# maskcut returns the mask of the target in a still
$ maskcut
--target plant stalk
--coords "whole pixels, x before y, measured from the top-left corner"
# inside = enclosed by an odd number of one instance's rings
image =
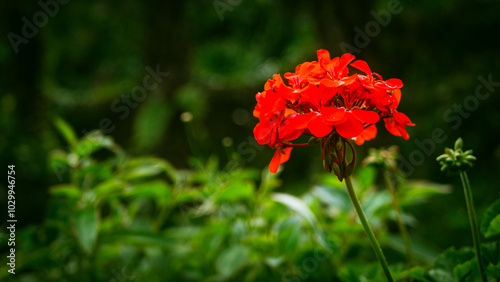
[[[368,237],[376,255],[380,263],[386,277],[389,282],[394,281],[389,269],[387,262],[380,246],[366,218],[359,201],[357,197],[353,188],[350,176],[346,176],[345,179],[347,190],[355,209],[360,220]]]
[[[391,176],[389,171],[385,170],[383,174],[384,174],[384,179],[386,183],[387,188],[390,192],[392,205],[394,210],[396,214],[396,221],[404,242],[406,251],[406,254],[409,266],[412,267],[414,264],[413,254],[410,241],[409,234],[406,227],[403,222],[401,209]]]
[[[480,244],[479,240],[480,240],[479,234],[474,207],[472,194],[469,181],[465,171],[460,172],[460,177],[463,185],[466,202],[471,228],[473,240],[479,271],[483,282],[487,282],[487,279],[484,273],[484,270],[481,258]]]

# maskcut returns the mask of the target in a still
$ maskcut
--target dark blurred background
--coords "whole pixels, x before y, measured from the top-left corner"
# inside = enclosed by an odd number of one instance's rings
[[[273,74],[293,71],[297,64],[316,59],[316,49],[328,49],[334,57],[348,51],[368,62],[373,70],[387,78],[401,78],[405,85],[400,110],[408,115],[417,126],[408,129],[410,140],[392,136],[380,125],[378,137],[357,149],[363,157],[369,148],[399,145],[403,170],[409,178],[422,178],[453,185],[452,196],[438,197],[412,213],[428,228],[416,232],[423,236],[432,236],[437,246],[464,245],[470,242],[463,195],[458,178],[448,177],[440,172],[435,158],[461,136],[467,149],[474,149],[478,161],[470,176],[479,215],[499,195],[500,167],[499,129],[500,55],[499,49],[500,1],[412,1],[408,0],[348,1],[235,1],[129,1],[54,1],[8,1],[3,4],[0,29],[3,39],[0,43],[0,147],[2,167],[15,163],[17,174],[17,209],[20,226],[42,222],[50,185],[59,183],[57,172],[47,164],[47,155],[51,150],[67,146],[53,126],[53,117],[60,116],[74,127],[80,136],[94,129],[102,129],[133,155],[155,155],[167,159],[179,168],[188,167],[190,157],[205,159],[214,155],[219,157],[222,170],[231,152],[240,152],[248,167],[265,168],[272,157],[272,149],[259,146],[252,150],[253,128],[258,121],[252,115],[256,95]],[[294,151],[282,174],[282,190],[292,193],[308,188],[322,168],[319,147]],[[431,141],[435,129],[445,131],[438,141]],[[456,230],[457,237],[449,238],[441,230]],[[3,182],[0,198],[6,202]],[[141,93],[141,87],[150,89]]]

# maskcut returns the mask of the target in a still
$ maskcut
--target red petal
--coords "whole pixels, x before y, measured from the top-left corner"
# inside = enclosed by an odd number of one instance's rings
[[[353,114],[350,112],[346,112],[346,119],[343,123],[336,125],[335,126],[336,131],[342,136],[346,138],[352,138],[357,136],[363,131],[364,127],[362,122],[355,118]]]
[[[280,160],[280,164],[283,163],[287,162],[289,160],[291,151],[294,148],[292,147],[288,147],[281,150]]]
[[[357,74],[353,74],[353,75],[346,77],[342,78],[343,86],[348,86],[355,82],[358,78],[358,75]]]
[[[319,49],[317,52],[318,60],[320,63],[321,64],[327,64],[331,61],[330,56],[330,55],[329,51],[323,49]]]
[[[347,66],[351,61],[355,59],[355,56],[349,53],[346,53],[341,56],[340,61],[338,66],[338,70],[339,72]]]
[[[320,110],[322,115],[325,120],[327,124],[332,125],[339,124],[345,121],[345,112],[346,114],[345,108],[341,107],[322,107]]]
[[[274,155],[269,165],[269,169],[272,174],[276,173],[278,169],[280,164],[285,162],[289,160],[290,155],[291,151],[294,148],[290,147],[285,148],[279,147],[276,150]]]
[[[415,124],[411,122],[411,120],[403,113],[395,111],[393,111],[394,118],[397,124],[405,125],[414,126]]]
[[[279,131],[279,135],[280,139],[289,141],[297,138],[301,135],[303,131],[307,126],[307,124],[311,116],[307,116],[299,114],[293,114],[287,118],[280,124]]]
[[[318,87],[318,94],[320,102],[319,105],[320,107],[325,106],[337,93],[338,89],[335,85],[335,87],[331,87],[327,86],[324,82],[337,82],[339,81],[334,81],[327,79],[323,79],[319,86]]]
[[[315,112],[316,116],[309,121],[308,126],[309,131],[315,136],[318,137],[323,137],[327,135],[332,131],[333,127],[325,122],[323,118],[320,114],[316,113]]]
[[[352,109],[351,111],[357,119],[363,122],[368,123],[375,123],[379,121],[379,116],[376,112],[372,111],[363,110],[359,109]]]
[[[306,128],[309,121],[316,116],[315,113],[307,113],[303,115],[299,114],[295,114],[289,117],[288,119],[290,123],[290,126],[294,127],[296,129],[302,129]]]
[[[320,83],[325,86],[327,87],[331,87],[331,88],[335,87],[339,87],[340,85],[344,84],[344,82],[340,80],[332,80],[329,78],[323,78]]]
[[[303,104],[304,102],[308,102],[312,104],[317,109],[319,109],[320,105],[320,97],[321,97],[317,86],[310,84],[309,84],[302,90],[300,99],[299,100],[299,104]]]
[[[272,130],[272,129],[269,122],[265,122],[261,121],[255,126],[254,130],[254,134],[256,139],[258,143],[262,145],[267,144],[269,143],[271,138],[270,137]]]
[[[396,136],[401,136],[406,140],[410,139],[409,138],[409,134],[406,131],[405,127],[404,126],[400,126],[395,122],[393,118],[389,118],[384,120],[385,122],[386,129],[392,134]]]
[[[276,173],[279,167],[280,163],[280,148],[277,148],[273,157],[269,165],[269,171],[274,174],[275,173]]]
[[[398,106],[400,102],[401,98],[401,93],[400,89],[396,89],[393,93],[394,94],[392,94],[395,100],[395,101],[391,106],[392,109],[396,109]]]
[[[366,62],[362,60],[358,60],[353,62],[349,65],[351,66],[359,70],[360,70],[369,75],[371,75],[371,70]]]
[[[375,125],[371,125],[366,128],[363,131],[359,136],[355,137],[355,141],[357,145],[361,145],[366,141],[370,140],[376,137],[377,131],[377,129]]]
[[[389,79],[385,81],[386,85],[387,85],[391,87],[397,88],[401,88],[403,85],[402,81],[400,79],[392,78],[393,79]]]

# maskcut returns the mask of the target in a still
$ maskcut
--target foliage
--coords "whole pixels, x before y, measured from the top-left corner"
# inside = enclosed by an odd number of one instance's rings
[[[174,280],[221,281],[235,280],[242,281],[300,281],[305,280],[380,281],[384,279],[355,214],[345,189],[335,176],[323,173],[315,185],[300,195],[278,192],[280,180],[266,170],[262,172],[237,166],[232,170],[220,171],[218,159],[212,158],[204,163],[196,159],[191,160],[191,170],[176,169],[165,160],[153,157],[130,157],[109,137],[96,130],[78,140],[69,125],[59,119],[55,120],[61,133],[70,145],[68,151],[54,150],[49,161],[60,169],[68,172],[63,182],[50,188],[51,197],[46,219],[41,227],[31,226],[18,231],[22,244],[18,252],[18,277],[37,281],[54,280],[89,281],[116,279],[157,281]],[[437,253],[423,242],[414,241],[415,254],[420,266],[407,268],[402,257],[404,253],[400,237],[387,227],[394,219],[388,192],[378,185],[375,167],[360,167],[353,181],[364,210],[384,248],[390,251],[391,269],[397,279],[414,279],[420,281],[453,281],[477,275],[471,248],[450,249],[440,255],[429,269]],[[422,181],[410,181],[398,176],[398,194],[403,209],[422,205],[430,197],[448,193],[449,187]],[[498,241],[483,244],[488,275],[499,277]],[[487,212],[482,223],[483,234],[488,238],[497,234],[498,201]],[[410,214],[404,213],[404,223],[410,226],[419,226],[418,220]]]

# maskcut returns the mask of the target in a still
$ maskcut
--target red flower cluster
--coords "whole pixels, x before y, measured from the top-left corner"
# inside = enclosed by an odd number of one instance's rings
[[[328,51],[322,49],[317,51],[318,61],[302,63],[296,67],[295,73],[287,73],[283,76],[288,80],[288,85],[284,83],[282,77],[276,73],[265,85],[264,90],[256,95],[257,104],[253,113],[260,121],[254,129],[254,135],[259,144],[266,144],[277,150],[268,168],[272,173],[276,172],[280,164],[286,162],[289,158],[292,147],[308,145],[288,143],[303,134],[320,138],[337,134],[346,139],[352,139],[359,145],[375,137],[377,132],[375,125],[380,119],[384,120],[385,126],[390,133],[408,140],[409,136],[405,129],[406,125],[414,125],[406,115],[396,110],[401,98],[401,93],[400,89],[403,85],[400,79],[389,79],[384,81],[380,75],[371,71],[367,63],[361,60],[354,61],[354,55],[347,54],[331,59]],[[349,75],[348,65],[365,73]]]

